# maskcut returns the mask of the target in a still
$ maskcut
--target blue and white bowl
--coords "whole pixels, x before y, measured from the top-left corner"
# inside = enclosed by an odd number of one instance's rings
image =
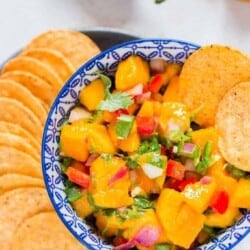
[[[198,45],[188,42],[170,39],[146,39],[128,42],[111,48],[103,52],[79,68],[76,72],[65,85],[58,95],[50,111],[45,127],[42,145],[42,158],[43,174],[49,196],[57,213],[62,221],[71,233],[83,244],[89,249],[97,249],[99,250],[112,249],[113,247],[109,245],[94,233],[93,229],[86,224],[82,218],[78,217],[68,201],[64,192],[64,184],[59,163],[59,142],[60,128],[72,107],[77,103],[80,90],[98,76],[97,72],[108,73],[115,72],[118,64],[122,60],[133,54],[139,55],[147,60],[155,58],[163,58],[169,62],[182,64],[192,52],[199,48]],[[206,245],[198,247],[199,250],[203,250],[222,249],[222,250],[231,249],[239,243],[250,231],[250,212],[246,212],[244,216],[233,226],[225,231]]]

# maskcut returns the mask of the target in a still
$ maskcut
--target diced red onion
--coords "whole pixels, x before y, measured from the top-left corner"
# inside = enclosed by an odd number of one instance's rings
[[[138,234],[134,237],[134,241],[140,245],[145,247],[149,247],[155,244],[160,235],[160,231],[159,227],[154,226],[147,226],[143,228],[137,233]]]
[[[201,184],[207,184],[211,183],[212,178],[209,176],[205,176],[200,179]]]
[[[185,179],[196,179],[197,181],[201,179],[202,176],[198,173],[195,171],[187,171],[189,170],[185,171],[185,175],[184,173]]]
[[[135,101],[140,104],[147,100],[149,100],[151,97],[151,92],[149,91],[144,92],[143,94],[135,96]]]
[[[114,184],[114,183],[125,176],[128,172],[128,170],[126,166],[122,167],[121,167],[115,175],[109,180],[108,185],[110,186]]]
[[[196,145],[191,143],[185,143],[183,146],[182,151],[183,153],[188,154],[192,154],[194,151],[196,147]]]
[[[150,60],[150,67],[152,74],[157,74],[165,72],[166,68],[166,65],[164,60],[159,58],[155,59]]]
[[[90,117],[91,115],[92,114],[83,108],[81,107],[76,107],[72,109],[70,113],[69,120],[70,124],[71,123],[77,120]]]
[[[141,83],[139,84],[138,84],[132,88],[126,91],[126,93],[132,96],[135,96],[142,95],[143,91],[143,84]]]

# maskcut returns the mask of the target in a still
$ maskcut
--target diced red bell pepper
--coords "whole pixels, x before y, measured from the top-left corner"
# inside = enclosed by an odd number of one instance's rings
[[[120,109],[115,111],[115,116],[118,117],[122,115],[129,115],[129,113],[127,109]]]
[[[154,93],[158,93],[163,84],[163,79],[161,75],[160,74],[156,74],[158,75],[153,76],[150,82],[149,83],[148,87],[151,92]]]
[[[137,116],[136,119],[137,129],[138,133],[142,136],[147,136],[152,135],[154,131],[156,126],[156,122],[154,118],[155,117],[149,116]]]
[[[67,171],[66,173],[70,181],[74,183],[79,185],[80,187],[84,188],[88,188],[90,184],[90,176],[82,171],[73,167],[68,167]]]
[[[227,192],[225,191],[220,191],[216,193],[212,199],[211,202],[210,206],[213,210],[214,211],[221,214],[225,213],[228,207],[229,203],[229,196]]]
[[[185,171],[185,166],[183,166],[180,162],[173,160],[168,160],[167,164],[166,175],[170,177],[174,178],[178,180],[183,180]]]
[[[190,178],[188,179],[182,180],[178,186],[178,190],[181,191],[183,191],[188,184],[192,184],[198,181],[197,180],[196,178]]]

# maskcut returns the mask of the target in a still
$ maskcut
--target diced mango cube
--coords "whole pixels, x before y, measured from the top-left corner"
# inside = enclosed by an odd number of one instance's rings
[[[120,62],[119,62],[117,70],[115,76],[115,85],[117,90],[126,90],[131,88],[138,84],[143,83],[141,84],[146,85],[150,77],[150,71],[148,63],[139,56],[135,55],[131,55],[133,56],[130,56],[126,59]]]
[[[103,100],[105,96],[104,89],[104,85],[101,79],[97,78],[99,79],[97,79],[93,81],[88,85],[81,90],[79,95],[80,103],[83,105],[90,111],[96,110],[101,100]]]
[[[152,101],[145,101],[142,105],[137,115],[140,116],[154,116],[154,102]]]
[[[174,76],[170,81],[164,93],[163,97],[163,101],[166,102],[175,102],[179,101],[180,97],[178,95],[178,89],[179,85],[178,84],[179,78],[178,76]]]
[[[111,183],[111,181],[121,168],[124,168],[126,164],[121,158],[111,156],[106,159],[100,156],[91,164],[90,171],[91,180],[92,180],[90,188],[94,201],[95,205],[102,207],[111,208],[117,208],[131,205],[133,203],[133,199],[129,195],[129,190],[130,184],[129,175],[126,171],[123,176]]]
[[[197,183],[187,185],[183,191],[182,192],[183,198],[185,202],[197,212],[200,213],[204,212],[207,208],[212,197],[216,189],[216,184],[214,179],[212,179],[210,183],[206,184],[202,184],[201,182],[195,182]]]
[[[241,214],[239,211],[239,209],[234,207],[228,207],[224,214],[217,213],[213,213],[206,215],[205,223],[207,226],[224,228],[230,226],[235,223],[235,222],[239,217]]]
[[[234,207],[250,209],[250,179],[240,179],[235,187],[235,191],[232,196],[230,205]]]

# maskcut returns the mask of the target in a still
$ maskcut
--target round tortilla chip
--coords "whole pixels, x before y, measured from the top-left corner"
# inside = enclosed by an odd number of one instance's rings
[[[186,61],[181,72],[179,80],[178,98],[184,102],[191,111],[200,110],[200,111],[195,118],[195,121],[202,126],[206,127],[213,126],[215,122],[215,116],[218,105],[225,93],[239,82],[250,80],[250,58],[239,51],[225,46],[215,45],[210,45],[202,48],[194,52]]]
[[[27,56],[32,57],[51,66],[54,70],[56,72],[57,72],[61,79],[65,82],[69,79],[70,76],[74,73],[75,69],[74,67],[68,59],[61,53],[60,52],[53,49],[45,48],[34,48],[36,49],[32,49],[24,51],[21,55],[22,56]]]
[[[2,73],[18,70],[29,72],[36,75],[49,83],[56,92],[58,92],[61,88],[64,82],[63,81],[55,71],[49,65],[42,62],[34,58],[26,56],[21,56],[13,59],[12,59],[5,64],[2,69]]]
[[[18,82],[30,90],[30,92],[38,98],[49,107],[51,105],[55,98],[57,93],[48,82],[47,82],[41,78],[29,72],[18,70],[14,70],[16,71],[11,71],[3,73],[1,76],[2,79],[9,79]]]
[[[11,134],[19,136],[23,138],[40,154],[41,148],[41,146],[35,138],[26,130],[21,127],[17,124],[1,121],[0,122],[0,133],[11,133]]]
[[[41,34],[36,37],[26,46],[25,50],[37,48],[48,48],[56,50],[60,52],[74,65],[76,69],[78,68],[87,61],[99,53],[100,53],[100,50],[96,44],[86,35],[76,31],[68,30],[51,30]]]
[[[32,177],[18,174],[6,174],[1,176],[0,177],[0,195],[4,194],[5,192],[10,191],[14,189],[25,187],[44,187],[44,183],[42,179]]]
[[[27,141],[23,138],[19,136],[4,132],[5,133],[0,132],[0,146],[5,146],[14,148],[29,155],[33,158],[39,162],[40,160],[40,154],[30,145],[28,141]]]
[[[19,174],[26,175],[39,178],[42,178],[42,173],[41,166],[40,162],[34,159],[29,155],[14,148],[9,147],[5,146],[0,146],[0,176],[6,174],[14,173]]]
[[[51,250],[70,250],[68,249],[77,250],[82,250],[87,249],[77,241],[69,232],[59,219],[55,212],[46,212],[37,214],[25,220],[20,226],[17,230],[13,238],[11,250],[16,250]]]
[[[28,108],[38,117],[41,122],[42,126],[44,123],[47,117],[47,112],[37,98],[34,96],[32,94],[28,89],[17,82],[10,80],[4,79],[0,79],[0,97],[7,97],[15,99],[19,101],[25,105]]]
[[[36,137],[39,143],[41,142],[42,135],[43,131],[43,127],[41,123],[37,117],[30,110],[17,100],[5,97],[0,97],[0,107],[1,105],[0,114],[0,121],[4,121],[16,124],[18,124],[23,128],[27,130],[35,137]]]
[[[250,82],[245,82],[237,85],[228,91],[223,98],[219,104],[218,110],[216,116],[216,127],[218,131],[219,138],[218,145],[222,155],[228,162],[238,168],[246,171],[250,171],[250,163],[249,159],[250,145],[250,109],[249,100],[250,86]]]
[[[28,218],[38,213],[47,211],[51,211],[52,209],[46,190],[43,188],[20,188],[7,192],[0,197],[0,249],[10,249],[13,240],[13,236],[15,232],[20,226],[23,221]]]

